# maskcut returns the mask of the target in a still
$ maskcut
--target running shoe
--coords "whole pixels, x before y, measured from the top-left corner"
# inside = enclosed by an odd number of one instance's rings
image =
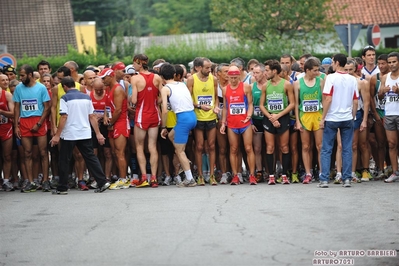
[[[197,185],[200,186],[205,186],[204,176],[203,178],[203,176],[199,176],[197,180]]]
[[[25,187],[21,189],[21,192],[27,193],[31,192],[35,192],[37,188],[35,183],[33,182],[28,182],[26,186]]]
[[[220,181],[220,184],[227,184],[228,182],[228,177],[226,173],[223,173]]]
[[[240,183],[240,181],[238,175],[234,175],[234,176],[230,184],[231,185],[239,185]]]
[[[322,188],[328,188],[328,186],[329,186],[327,181],[320,181],[320,182],[317,186],[317,187]]]
[[[85,181],[83,180],[82,180],[78,182],[78,186],[79,190],[84,191],[88,191],[89,189],[87,186]]]
[[[341,173],[337,173],[334,179],[334,182],[332,183],[337,184],[342,184],[342,174]]]
[[[275,185],[276,183],[274,175],[269,175],[269,178],[268,185]]]
[[[165,186],[170,186],[172,182],[172,178],[169,176],[167,176],[163,182],[162,185]]]
[[[13,191],[15,190],[13,184],[11,182],[7,181],[8,182],[4,182],[2,185],[3,190],[7,192]]]
[[[175,186],[180,187],[193,187],[197,186],[197,184],[194,179],[189,180],[185,179],[186,180],[182,181]]]
[[[312,183],[312,178],[311,174],[306,174],[304,179],[302,183],[303,184],[308,184]]]
[[[291,182],[294,183],[299,183],[300,182],[298,178],[298,173],[292,173],[291,178]]]
[[[399,181],[399,176],[394,173],[390,175],[390,177],[384,180],[385,183],[389,183],[396,182],[398,179]]]
[[[47,181],[44,181],[42,187],[42,191],[45,192],[50,192],[51,190],[50,183],[47,179]]]
[[[244,182],[242,173],[237,173],[237,175],[239,179],[240,184],[243,184]]]
[[[281,184],[282,182],[282,177],[280,176],[274,181],[277,183]]]
[[[136,188],[148,187],[149,185],[148,181],[147,180],[145,176],[144,179],[141,180],[137,183]]]
[[[249,177],[249,181],[250,185],[257,185],[257,180],[254,175],[251,174]]]
[[[54,190],[52,192],[53,195],[67,195],[68,193],[68,191],[64,191]]]
[[[130,183],[130,187],[136,187],[140,182],[141,181],[137,178],[133,178]]]
[[[290,183],[286,175],[282,175],[282,183],[285,184],[290,184]]]
[[[213,175],[210,175],[209,182],[212,186],[217,186],[217,182],[215,176],[216,175],[211,174]]]
[[[108,189],[109,188],[111,184],[108,182],[106,182],[103,186],[95,189],[94,192],[97,193],[101,193]]]
[[[255,177],[257,182],[263,182],[263,175],[262,171],[257,171],[256,173],[256,177]]]
[[[346,187],[351,187],[351,183],[350,178],[347,178],[344,182],[343,180],[343,185],[341,186]]]
[[[361,181],[363,182],[367,182],[370,181],[371,177],[371,175],[368,170],[365,169],[362,173]]]
[[[156,176],[152,176],[150,179],[150,186],[153,188],[157,188],[158,186],[158,181]]]

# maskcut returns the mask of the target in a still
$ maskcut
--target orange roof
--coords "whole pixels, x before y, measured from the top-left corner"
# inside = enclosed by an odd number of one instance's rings
[[[331,5],[338,10],[341,17],[342,18],[334,24],[362,23],[364,26],[376,24],[383,25],[399,25],[399,1],[397,0],[332,0]],[[341,9],[346,6],[347,8]]]

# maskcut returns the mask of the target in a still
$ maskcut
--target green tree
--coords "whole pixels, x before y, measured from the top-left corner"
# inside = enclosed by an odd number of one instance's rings
[[[326,43],[321,34],[333,31],[333,21],[338,17],[338,13],[331,4],[332,0],[254,0],[250,1],[232,0],[211,0],[212,9],[210,13],[212,21],[215,25],[219,25],[220,28],[232,33],[235,37],[243,42],[248,42],[254,45],[260,45],[268,50],[275,49],[291,53],[297,53],[305,50],[309,51],[309,47],[316,43]]]
[[[156,35],[178,34],[189,33],[198,33],[216,31],[221,31],[212,26],[212,23],[210,17],[210,1],[204,0],[190,1],[182,3],[180,0],[167,0],[165,1],[158,1],[152,6],[155,12],[155,14],[149,18],[149,26],[152,30],[152,33]]]

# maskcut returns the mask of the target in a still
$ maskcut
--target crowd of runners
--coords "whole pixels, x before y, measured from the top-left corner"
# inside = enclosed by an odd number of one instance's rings
[[[298,183],[309,184],[318,180],[318,187],[327,188],[331,182],[348,188],[354,183],[382,180],[389,184],[399,179],[397,154],[398,148],[399,113],[399,53],[381,54],[377,59],[374,46],[365,46],[361,58],[348,58],[341,53],[322,60],[305,53],[298,60],[286,53],[278,60],[268,60],[262,63],[253,58],[246,63],[239,57],[225,63],[215,63],[204,57],[198,57],[189,63],[187,70],[184,64],[171,64],[163,59],[156,59],[150,68],[148,56],[141,54],[135,55],[130,65],[119,62],[98,66],[91,65],[81,71],[75,61],[69,61],[53,72],[50,62],[43,60],[36,67],[24,65],[17,69],[10,65],[4,66],[0,75],[0,121],[2,190],[9,191],[33,192],[37,190],[66,194],[69,189],[75,188],[84,191],[91,189],[96,191],[176,185],[182,187],[228,184],[234,185],[245,184],[256,185],[263,182],[269,185]]]

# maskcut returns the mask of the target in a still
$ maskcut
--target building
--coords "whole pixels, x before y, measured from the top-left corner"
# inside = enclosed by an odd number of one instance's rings
[[[32,0],[28,1],[22,0],[1,0],[0,9],[0,24],[2,29],[0,32],[0,45],[5,45],[7,52],[20,59],[24,55],[30,56],[45,55],[43,56],[62,55],[67,53],[68,49],[68,45],[77,48],[71,4],[69,0],[59,1],[54,1]]]

